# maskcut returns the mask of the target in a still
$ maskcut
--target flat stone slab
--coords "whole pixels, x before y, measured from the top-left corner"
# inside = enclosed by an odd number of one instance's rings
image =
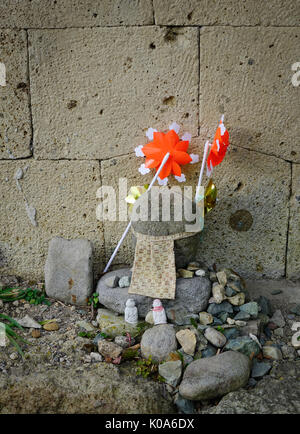
[[[50,240],[48,255],[45,266],[45,287],[46,293],[49,297],[57,299],[67,303],[78,305],[86,305],[89,297],[92,293],[93,287],[93,273],[92,268],[93,250],[91,242],[83,239],[69,240],[57,237]]]
[[[173,300],[163,300],[163,304],[165,308],[169,320],[176,323],[176,315],[179,316],[182,311],[195,314],[206,309],[210,295],[211,289],[211,284],[208,278],[202,277],[195,277],[191,279],[178,278],[176,282],[176,298]],[[138,310],[139,317],[145,318],[147,314],[152,308],[153,298],[139,295],[128,294],[128,287],[122,288],[110,288],[104,283],[108,277],[117,275],[120,278],[126,275],[131,275],[131,270],[126,268],[109,272],[100,279],[97,286],[97,291],[100,303],[106,307],[118,313],[123,314],[125,309],[125,305],[128,298],[134,299]]]
[[[211,399],[225,394],[238,389],[247,383],[250,373],[251,362],[247,356],[237,352],[230,351],[211,357],[197,360],[191,363],[186,369],[181,383],[179,388],[179,392],[182,397],[191,400]]]

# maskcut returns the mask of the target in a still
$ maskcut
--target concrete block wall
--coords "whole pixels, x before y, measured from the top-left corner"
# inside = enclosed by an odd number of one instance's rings
[[[201,155],[205,139],[212,139],[220,115],[224,112],[231,139],[231,148],[221,166],[215,170],[214,178],[219,189],[219,204],[207,217],[205,230],[199,239],[198,259],[219,266],[231,266],[248,278],[300,278],[300,86],[293,78],[292,65],[300,61],[300,1],[221,0],[2,0],[0,4],[0,62],[6,66],[6,87],[0,87],[0,274],[13,274],[32,279],[41,279],[49,241],[54,236],[90,239],[95,245],[95,277],[100,274],[127,222],[101,222],[96,219],[97,189],[102,185],[118,186],[119,177],[127,177],[128,187],[149,181],[149,176],[141,177],[137,169],[141,162],[133,152],[135,147],[146,142],[145,132],[148,127],[166,129],[174,120],[193,135],[191,150]],[[128,236],[114,263],[130,263],[133,258],[132,239]],[[200,164],[185,168],[188,185],[196,183]]]

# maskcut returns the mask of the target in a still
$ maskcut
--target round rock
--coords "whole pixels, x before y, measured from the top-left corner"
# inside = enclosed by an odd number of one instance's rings
[[[179,389],[179,393],[183,398],[191,400],[201,400],[212,399],[216,397],[222,396],[228,393],[246,385],[250,374],[251,363],[248,357],[238,352],[229,351],[212,357],[197,360],[191,363],[186,369],[181,383]]]
[[[157,362],[161,362],[167,359],[169,354],[177,349],[177,342],[176,337],[175,330],[173,326],[169,324],[162,324],[153,327],[145,331],[142,337],[141,342],[141,353],[144,358],[148,359],[151,354],[153,361]]]

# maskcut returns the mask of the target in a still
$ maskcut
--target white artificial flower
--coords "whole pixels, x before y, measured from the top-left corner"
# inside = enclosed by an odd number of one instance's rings
[[[179,176],[175,176],[175,178],[178,182],[182,183],[180,182],[185,182],[186,180],[186,178],[184,174],[182,173],[180,177]]]
[[[199,155],[197,154],[190,154],[191,159],[192,157],[192,162],[191,160],[190,164],[194,164],[199,162]]]
[[[139,145],[139,146],[135,148],[135,153],[137,157],[145,157],[144,152],[143,154],[142,149],[143,145]]]
[[[157,181],[158,179],[158,183],[160,186],[164,186],[167,185],[168,181],[168,178],[164,178],[162,181],[158,175]]]
[[[174,130],[176,133],[177,134],[179,133],[180,127],[176,122],[174,122],[169,126],[169,130]]]
[[[144,162],[143,165],[142,163],[138,170],[142,175],[144,175],[150,172],[150,169],[145,167],[145,166]]]
[[[192,134],[191,134],[187,132],[181,137],[182,142],[183,141],[186,141],[191,142]]]
[[[156,132],[157,132],[157,130],[150,127],[146,132],[146,136],[147,136],[149,140],[153,140],[153,133]]]

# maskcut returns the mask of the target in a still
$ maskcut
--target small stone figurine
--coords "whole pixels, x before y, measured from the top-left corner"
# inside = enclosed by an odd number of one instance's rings
[[[126,301],[125,314],[125,322],[130,323],[128,324],[136,325],[138,322],[138,311],[136,305],[135,307],[135,302],[133,299],[129,299]]]
[[[153,314],[154,325],[162,324],[166,324],[167,322],[167,320],[165,310],[160,300],[159,299],[155,299],[153,302],[153,310],[152,308]]]

